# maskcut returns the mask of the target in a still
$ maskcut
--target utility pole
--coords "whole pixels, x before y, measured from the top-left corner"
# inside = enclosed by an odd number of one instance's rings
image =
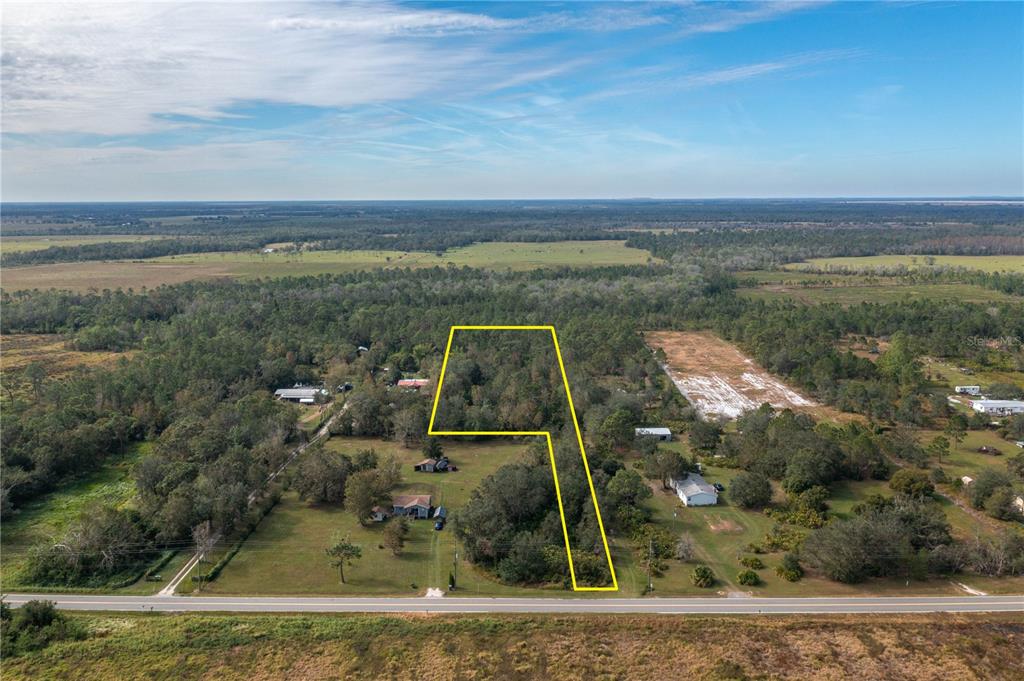
[[[653,537],[649,541],[648,571],[648,592],[652,592],[653,590],[652,572],[653,562]]]

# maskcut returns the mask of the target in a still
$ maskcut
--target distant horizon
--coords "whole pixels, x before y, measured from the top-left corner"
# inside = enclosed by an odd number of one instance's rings
[[[848,195],[826,196],[793,196],[704,197],[588,197],[584,196],[552,198],[545,197],[487,198],[400,198],[378,199],[326,198],[300,199],[185,199],[163,200],[152,199],[122,200],[115,199],[30,201],[0,200],[0,205],[46,205],[133,204],[211,204],[302,203],[457,203],[580,202],[604,201],[609,202],[757,202],[780,201],[811,202],[911,203],[916,202],[982,203],[986,204],[1009,203],[1024,203],[1024,195],[1014,196],[995,195],[901,196],[864,196]]]

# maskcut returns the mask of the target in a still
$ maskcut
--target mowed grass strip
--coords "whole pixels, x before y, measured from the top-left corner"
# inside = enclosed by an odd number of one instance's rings
[[[639,265],[654,261],[648,251],[626,247],[624,241],[565,241],[561,242],[498,242],[477,244],[441,253],[390,251],[312,251],[263,253],[249,252],[221,252],[172,256],[134,261],[118,261],[115,268],[108,262],[84,262],[5,268],[2,283],[4,291],[53,288],[77,291],[151,287],[193,280],[275,278],[291,276],[310,276],[386,268],[412,268],[460,266],[519,271],[550,267],[589,267],[615,265]]]
[[[958,267],[993,272],[999,271],[1024,273],[1024,256],[1014,255],[970,256],[948,255],[877,255],[875,256],[818,258],[787,265],[786,269],[801,269],[805,268],[820,269],[834,268],[853,270],[894,268],[900,266],[914,269],[937,266]]]

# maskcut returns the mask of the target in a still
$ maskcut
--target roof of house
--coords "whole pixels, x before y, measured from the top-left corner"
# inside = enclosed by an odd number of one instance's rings
[[[409,507],[420,506],[430,507],[431,503],[431,495],[396,495],[393,499],[392,503],[394,507],[411,508]]]
[[[675,487],[677,492],[685,496],[690,497],[702,492],[714,495],[717,499],[718,492],[711,484],[707,483],[701,475],[691,472],[685,480],[675,481]]]
[[[671,430],[666,427],[639,427],[635,429],[635,435],[639,435],[643,436],[648,435],[655,435],[659,436],[664,435],[671,435]]]
[[[390,510],[380,506],[372,506],[371,512],[375,514],[380,513],[386,514],[390,513]]]
[[[413,378],[409,379],[401,379],[396,383],[400,387],[421,387],[427,385],[430,379],[422,378]]]
[[[311,387],[309,388],[286,388],[278,389],[274,392],[277,397],[289,399],[300,399],[304,398],[313,399],[320,391],[320,389]]]
[[[972,401],[972,405],[980,405],[988,407],[993,407],[997,408],[1002,407],[1015,407],[1019,408],[1024,407],[1024,401],[1020,400],[987,400],[976,400]]]
[[[414,465],[416,466],[431,465],[435,465],[439,462],[435,459],[431,458],[427,458]]]

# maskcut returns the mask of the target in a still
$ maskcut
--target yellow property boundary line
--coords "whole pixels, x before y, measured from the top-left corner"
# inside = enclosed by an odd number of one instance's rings
[[[453,325],[450,329],[434,399],[428,429],[428,435],[439,436],[542,436],[546,438],[555,486],[572,584],[574,591],[619,591],[618,583],[600,510],[568,381],[556,333],[554,326],[508,325]],[[578,585],[574,569],[569,537],[559,483],[551,435],[550,431],[436,431],[434,425],[441,392],[454,337],[455,331],[504,331],[506,330],[549,331],[552,337],[582,459],[612,580],[612,586],[595,587]]]

